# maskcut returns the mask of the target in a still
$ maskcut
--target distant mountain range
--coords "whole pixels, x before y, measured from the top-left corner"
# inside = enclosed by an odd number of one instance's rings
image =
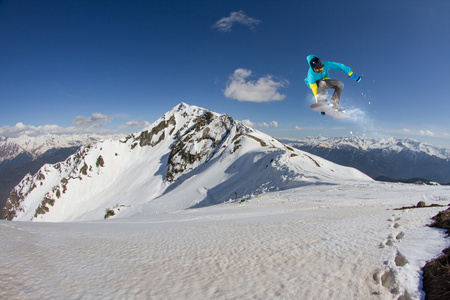
[[[145,207],[150,211],[166,211],[215,204],[234,199],[244,199],[249,195],[306,184],[324,184],[345,179],[368,180],[366,174],[376,180],[414,182],[419,180],[423,182],[433,181],[445,184],[450,182],[450,150],[433,146],[408,139],[373,139],[358,137],[335,138],[311,137],[300,140],[278,140],[234,120],[226,114],[218,114],[202,108],[181,103],[144,130],[120,139],[116,136],[107,137],[101,136],[53,136],[6,138],[0,136],[0,202],[2,209],[7,198],[8,203],[3,211],[3,217],[8,219],[57,221],[90,220],[122,214],[131,214]]]
[[[444,184],[450,183],[450,150],[448,149],[435,147],[428,144],[408,139],[399,139],[391,138],[373,139],[361,137],[347,137],[343,138],[327,137],[309,137],[301,140],[285,140],[283,141],[291,146],[316,155],[341,165],[354,167],[377,180],[410,182],[419,181],[432,181]]]
[[[145,129],[120,140],[106,140],[82,147],[64,161],[52,165],[46,164],[34,175],[27,175],[11,192],[3,212],[3,217],[9,220],[36,221],[73,221],[92,220],[143,213],[170,212],[191,208],[218,204],[228,201],[234,201],[266,192],[313,184],[330,184],[347,180],[358,181],[373,181],[370,177],[353,168],[343,167],[306,152],[292,148],[269,136],[234,120],[226,114],[219,114],[202,108],[181,103]]]
[[[53,164],[65,160],[67,157],[76,152],[81,145],[88,145],[105,138],[120,137],[118,136],[102,136],[93,134],[75,135],[51,135],[50,134],[35,137],[24,135],[18,137],[10,138],[0,136],[0,208],[3,208],[11,191],[27,173],[35,174],[44,164]]]

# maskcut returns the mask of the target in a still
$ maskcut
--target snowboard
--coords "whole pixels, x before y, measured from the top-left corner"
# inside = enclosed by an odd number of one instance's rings
[[[323,115],[328,115],[334,118],[339,119],[345,118],[349,118],[350,117],[341,111],[336,110],[328,105],[324,103],[315,103],[311,105],[310,108],[311,109],[320,113]]]

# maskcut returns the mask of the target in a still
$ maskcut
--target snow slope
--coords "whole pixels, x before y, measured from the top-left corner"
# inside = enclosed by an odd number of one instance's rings
[[[447,205],[450,201],[450,187],[395,184],[352,180],[309,185],[251,196],[245,203],[234,201],[207,207],[157,214],[145,209],[131,217],[91,222],[49,223],[0,221],[0,238],[6,242],[0,243],[0,299],[256,299],[399,299],[423,299],[420,268],[430,259],[439,255],[442,249],[450,245],[442,230],[425,226],[441,208],[437,207],[403,210],[392,210],[399,207],[415,205],[419,201]]]
[[[35,176],[27,176],[14,188],[2,214],[8,219],[27,221],[31,220],[55,222],[104,219],[106,211],[114,212],[115,217],[124,217],[142,210],[150,211],[154,213],[172,211],[221,203],[229,200],[281,189],[346,180],[371,181],[369,177],[352,168],[343,167],[302,151],[291,148],[271,137],[234,120],[225,114],[218,114],[199,107],[181,103],[147,128],[120,141],[108,140],[81,149],[65,161],[54,165],[44,165]]]

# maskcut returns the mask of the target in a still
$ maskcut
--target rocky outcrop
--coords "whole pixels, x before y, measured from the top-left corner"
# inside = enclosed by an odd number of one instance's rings
[[[229,136],[231,127],[236,125],[233,119],[227,115],[215,116],[209,111],[204,114],[196,118],[193,125],[186,130],[177,132],[175,141],[171,147],[171,151],[168,158],[168,169],[165,178],[166,181],[173,182],[177,177],[186,172],[193,169],[200,164],[206,162],[219,150],[222,143]]]

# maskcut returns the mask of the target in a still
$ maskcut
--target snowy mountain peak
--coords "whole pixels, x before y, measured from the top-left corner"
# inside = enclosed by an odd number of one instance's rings
[[[242,131],[242,126],[238,126],[236,122],[230,117],[225,114],[221,115],[196,106],[190,106],[182,102],[147,128],[141,132],[129,136],[125,138],[124,143],[131,142],[131,148],[133,149],[138,145],[141,147],[149,146],[154,147],[166,140],[165,146],[170,148],[167,163],[167,171],[164,178],[165,181],[172,182],[184,173],[206,162],[219,150],[220,146],[229,135],[232,127],[239,127],[238,130]]]
[[[175,211],[192,207],[212,205],[253,194],[311,184],[348,180],[372,180],[355,169],[337,165],[310,154],[289,147],[267,135],[233,120],[230,116],[213,112],[199,107],[180,103],[144,130],[128,136],[121,140],[107,140],[83,147],[65,161],[52,165],[44,165],[34,176],[28,175],[13,189],[3,212],[4,219],[15,220],[68,221],[101,219],[111,216],[127,216],[135,214]]]

